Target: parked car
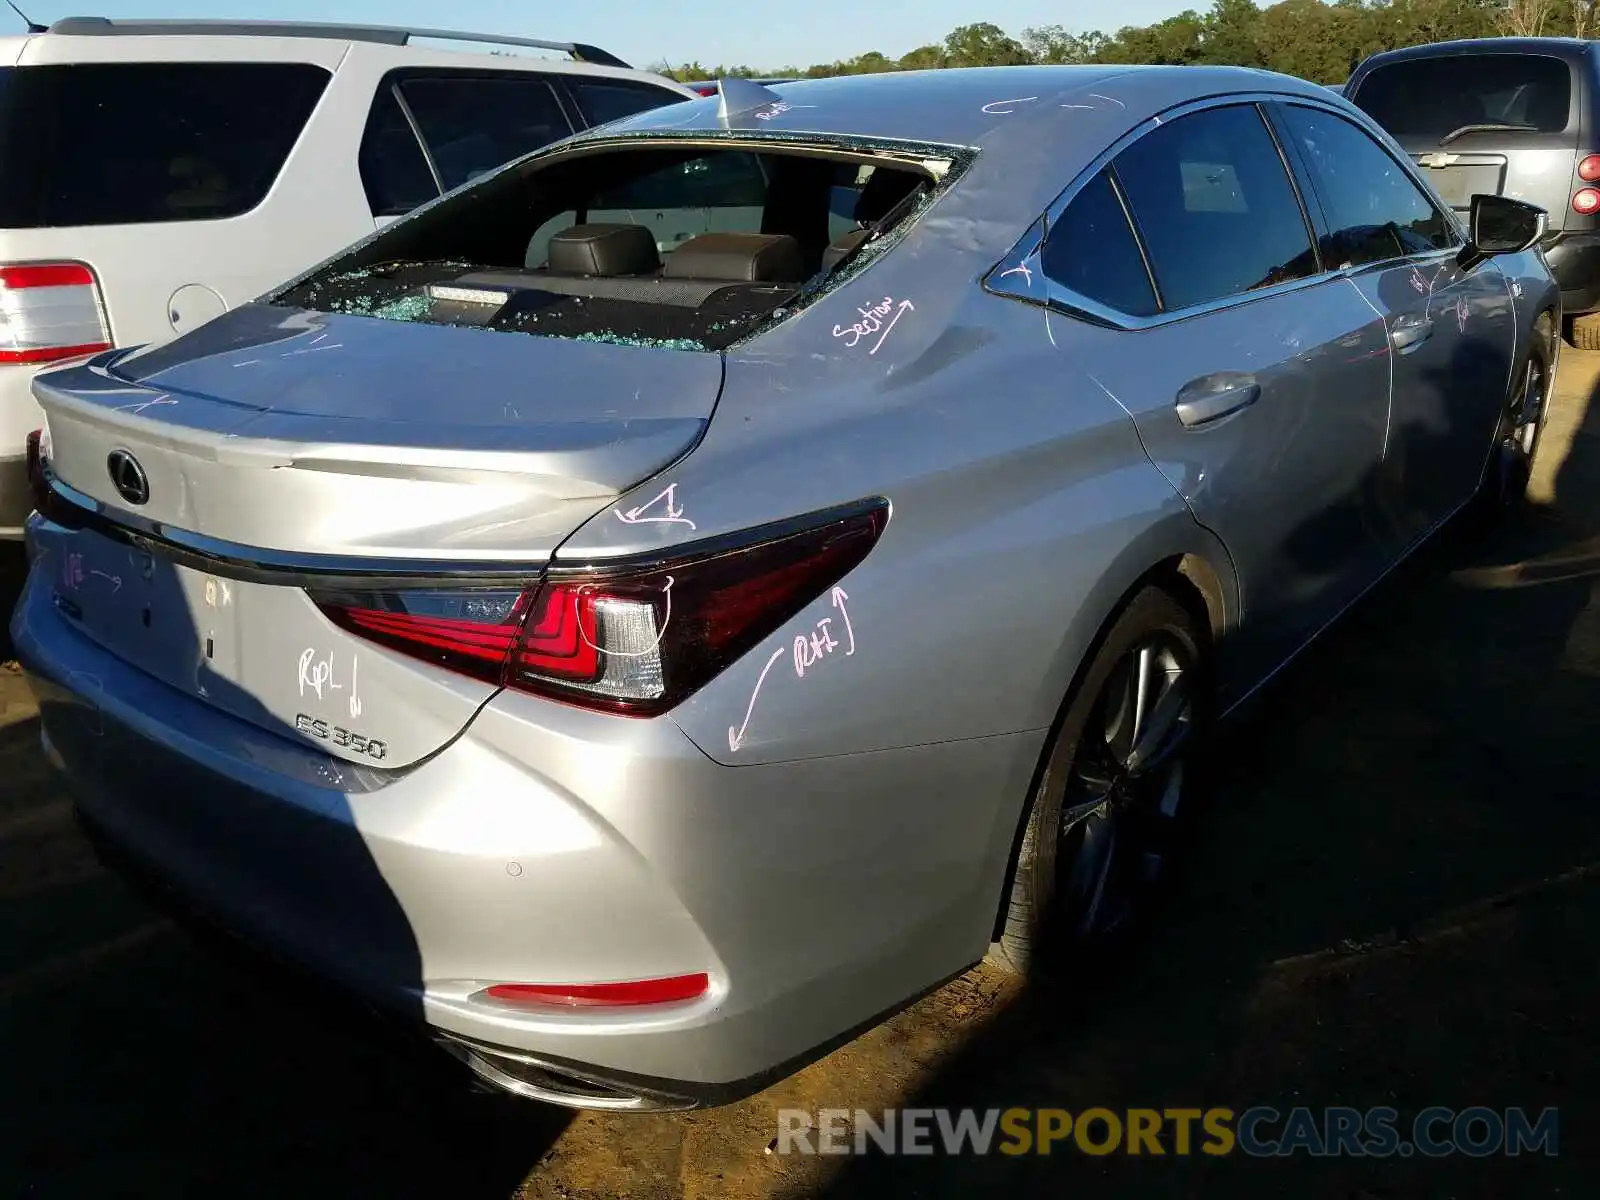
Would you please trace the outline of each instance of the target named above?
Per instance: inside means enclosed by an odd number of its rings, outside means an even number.
[[[1538,252],[1543,212],[1506,196],[1478,195],[1464,225],[1378,126],[1316,84],[1239,68],[988,68],[830,79],[770,90],[726,80],[718,97],[643,113],[532,155],[382,230],[285,287],[158,348],[116,351],[39,376],[30,575],[10,629],[40,705],[44,741],[101,842],[188,905],[426,1029],[487,1079],[522,1095],[583,1107],[646,1108],[714,1103],[754,1089],[982,958],[1045,969],[1133,928],[1190,812],[1194,739],[1243,701],[1458,509],[1516,502],[1525,487],[1556,362],[1560,293]],[[587,221],[600,195],[648,186],[661,206],[632,224]],[[661,232],[720,199],[740,217],[664,251]],[[530,264],[529,243],[560,213],[574,215]],[[852,222],[834,221],[838,188],[856,189]]]
[[[1589,40],[1558,38],[1490,38],[1423,45],[1372,55],[1350,77],[1344,95],[1379,121],[1425,170],[1425,178],[1446,202],[1464,213],[1475,194],[1501,194],[1539,205],[1549,212],[1549,230],[1541,246],[1562,288],[1563,307],[1575,345],[1600,349],[1600,102],[1600,44]]]
[[[119,21],[71,17],[32,35],[0,38],[0,356],[0,537],[18,538],[29,508],[23,442],[40,418],[28,388],[35,369],[111,346],[144,344],[172,337],[280,283],[411,208],[528,151],[593,124],[692,96],[688,90],[593,47],[520,38],[360,26],[212,21]],[[573,62],[487,53],[501,45],[564,51]],[[481,43],[484,53],[462,53],[425,44],[438,37]]]

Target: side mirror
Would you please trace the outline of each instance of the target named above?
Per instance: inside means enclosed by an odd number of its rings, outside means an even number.
[[[1548,216],[1546,210],[1534,205],[1499,195],[1477,194],[1471,198],[1469,224],[1469,241],[1458,257],[1458,262],[1465,270],[1495,255],[1518,253],[1529,249],[1543,237],[1547,227]]]

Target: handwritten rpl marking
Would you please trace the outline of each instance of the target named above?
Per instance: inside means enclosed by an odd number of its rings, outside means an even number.
[[[846,339],[845,348],[853,348],[865,338],[875,334],[880,335],[869,351],[869,355],[875,355],[900,317],[907,311],[915,311],[915,305],[909,300],[896,301],[887,295],[883,300],[870,305],[858,306],[857,311],[863,318],[847,327],[839,325],[833,326],[832,337]]]
[[[983,106],[981,112],[991,115],[1006,115],[1015,111],[1015,107],[1008,107],[1038,100],[1037,96],[993,101]]]
[[[628,524],[649,523],[681,523],[693,530],[697,528],[694,522],[684,516],[684,509],[677,505],[675,483],[669,485],[652,499],[625,512],[618,508],[614,510],[618,519]],[[663,506],[656,510],[658,504]]]
[[[324,688],[333,691],[345,690],[344,685],[334,682],[335,657],[332,651],[325,658],[319,659],[315,648],[307,647],[300,655],[298,665],[299,694],[303,697],[309,688],[320,700],[324,699]],[[350,680],[349,710],[352,716],[360,716],[362,705],[357,691],[358,677],[358,660],[352,657]]]
[[[70,553],[65,556],[62,566],[62,575],[63,585],[67,590],[76,591],[85,577],[82,553]]]
[[[797,678],[804,679],[806,672],[831,655],[842,645],[846,647],[841,657],[849,657],[855,653],[856,643],[846,604],[849,598],[843,587],[835,586],[830,591],[831,602],[844,626],[845,641],[841,642],[832,634],[833,617],[819,619],[808,634],[795,635],[790,651]],[[772,653],[758,677],[741,724],[737,728],[730,726],[728,731],[730,752],[737,752],[745,742],[746,732],[758,698],[772,665],[786,652],[781,648]]]

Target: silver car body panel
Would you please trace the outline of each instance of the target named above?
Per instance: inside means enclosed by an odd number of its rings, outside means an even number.
[[[104,533],[34,520],[32,574],[12,626],[18,652],[39,690],[46,735],[89,815],[183,891],[249,934],[462,1038],[612,1070],[709,1086],[754,1077],[857,1026],[980,958],[992,936],[1016,834],[1048,731],[1103,625],[1153,571],[1194,580],[1225,667],[1225,703],[1247,694],[1399,559],[1424,523],[1467,499],[1494,432],[1487,396],[1507,386],[1535,314],[1559,302],[1538,255],[1507,256],[1443,287],[1431,314],[1448,349],[1458,293],[1496,371],[1482,393],[1449,405],[1418,359],[1419,397],[1390,392],[1407,375],[1389,351],[1408,271],[1333,273],[1131,326],[995,274],[1028,261],[1031,230],[1114,148],[1179,106],[1258,95],[1347,107],[1316,84],[1233,69],[1014,68],[781,84],[782,106],[719,120],[715,98],[640,115],[546,154],[692,131],[707,138],[904,139],[976,155],[892,245],[829,290],[720,355],[323,316],[264,306],[212,324],[152,357],[40,377],[61,481],[100,511]],[[304,572],[409,570],[468,559],[517,572],[633,561],[874,496],[890,499],[888,527],[861,564],[666,716],[623,718],[451,676],[336,630],[298,591]],[[617,980],[704,970],[712,988],[702,1000],[660,1011],[520,1012],[474,995],[493,980]],[[305,689],[298,665],[309,647],[313,680],[382,679],[384,697],[362,692],[362,733],[395,748],[382,763],[297,733],[292,717],[351,722],[348,691]],[[62,613],[62,570],[145,546],[152,578],[125,578],[95,621]],[[1225,420],[1185,429],[1174,409],[1184,380],[1229,369],[1257,374],[1261,399]],[[231,667],[201,667],[207,574],[256,587]],[[162,478],[183,482],[144,526],[119,502],[105,456],[124,443],[153,456],[150,509]],[[278,361],[258,381],[240,361],[327,333],[340,348]],[[389,509],[399,481],[415,477],[460,502]],[[172,649],[139,653],[144,608],[161,607]],[[1395,450],[1426,429],[1449,465]],[[1417,513],[1390,527],[1376,517],[1391,492]],[[261,579],[234,560],[254,546],[273,568]],[[505,488],[449,490],[479,470]],[[117,411],[166,393],[179,404]],[[306,469],[309,445],[338,469]],[[107,584],[67,569],[81,593]],[[304,326],[274,343],[272,322]]]

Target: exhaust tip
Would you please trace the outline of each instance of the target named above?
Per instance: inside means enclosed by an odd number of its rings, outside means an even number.
[[[524,1098],[575,1109],[639,1112],[681,1111],[697,1107],[697,1102],[690,1098],[613,1082],[574,1068],[552,1064],[521,1052],[485,1046],[443,1033],[437,1039],[446,1052],[466,1065],[478,1078],[498,1089]]]

